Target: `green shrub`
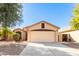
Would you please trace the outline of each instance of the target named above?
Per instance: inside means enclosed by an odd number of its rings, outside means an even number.
[[[13,35],[13,39],[17,42],[18,41],[20,41],[20,34],[16,33]]]
[[[0,32],[0,40],[4,41],[10,39],[11,41],[10,37],[13,37],[14,32],[9,29],[11,28],[5,27],[1,27]]]

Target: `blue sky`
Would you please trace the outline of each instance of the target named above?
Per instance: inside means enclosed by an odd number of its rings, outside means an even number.
[[[71,18],[72,14],[72,9],[74,8],[75,4],[61,3],[27,3],[23,4],[23,23],[19,26],[16,27],[22,28],[26,26],[31,25],[34,23],[41,21],[44,21],[42,20],[47,21],[50,23],[60,27],[61,29],[64,28],[65,28],[69,26],[69,22]]]

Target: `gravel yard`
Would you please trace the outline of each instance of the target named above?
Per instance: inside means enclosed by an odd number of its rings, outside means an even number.
[[[68,46],[72,48],[78,49],[79,51],[79,43],[75,42],[66,42],[61,44]]]
[[[0,42],[0,55],[19,55],[24,48],[25,48],[26,44],[26,42],[16,42],[18,43],[14,42]]]

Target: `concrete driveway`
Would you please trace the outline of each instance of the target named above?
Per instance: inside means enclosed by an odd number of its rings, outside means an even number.
[[[20,55],[27,56],[79,56],[79,50],[72,48],[62,44],[63,43],[28,43],[27,45],[21,53]]]

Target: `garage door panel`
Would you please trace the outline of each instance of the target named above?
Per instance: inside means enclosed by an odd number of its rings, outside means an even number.
[[[32,31],[31,34],[31,42],[54,42],[55,40],[55,32],[51,31],[52,32],[48,31]]]

